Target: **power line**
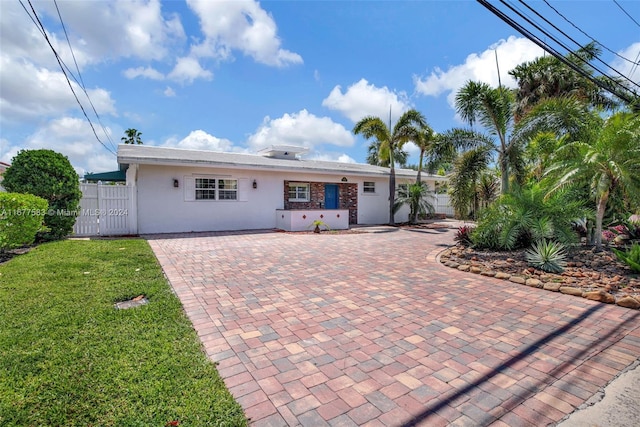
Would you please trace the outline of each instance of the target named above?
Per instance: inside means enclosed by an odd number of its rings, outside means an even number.
[[[62,61],[49,39],[45,29],[36,12],[31,0],[27,0],[33,13],[33,18],[29,13],[21,0],[18,0],[39,29],[52,50],[65,78],[72,93],[82,112],[89,123],[94,134],[99,143],[106,149],[113,154],[116,155],[114,151],[102,142],[98,136],[93,124],[89,118],[84,108],[80,102],[75,92],[63,65]]]
[[[557,58],[560,61],[579,74],[591,81],[602,89],[608,91],[622,100],[630,104],[634,102],[635,93],[631,96],[625,92],[631,90],[622,85],[623,91],[621,92],[608,85],[596,79],[587,71],[568,60],[564,56],[514,20],[502,11],[491,4],[486,0],[477,0],[480,4],[503,21],[534,43]]]
[[[637,65],[637,63],[621,55],[604,45],[577,26],[563,14],[560,12],[546,0],[543,0],[545,4],[568,23],[572,26],[577,30],[597,44],[609,52],[615,55],[623,60],[631,63],[632,64]]]
[[[102,122],[100,117],[89,95],[83,80],[69,37],[59,9],[58,7],[57,0],[54,0],[54,4],[63,30],[76,68],[78,74],[79,82],[72,73],[71,73],[75,80],[79,85],[82,89],[93,110],[94,113],[97,118],[100,125],[110,144],[112,149],[116,149],[114,143]]]
[[[618,0],[613,0],[614,3],[630,18],[636,25],[640,27],[640,23],[629,14],[617,1]]]
[[[522,4],[540,18],[550,25],[557,31],[571,41],[580,49],[581,44],[564,32],[534,9],[523,0],[517,0]],[[503,0],[500,1],[514,11],[545,34],[552,38],[552,40],[568,51],[572,50],[552,36],[539,26],[523,16],[520,12],[516,11]],[[633,85],[640,87],[638,84],[629,79],[623,74],[603,61],[597,56],[595,56],[595,60],[605,65],[624,79],[629,81]],[[587,60],[578,56],[577,59],[584,63],[586,65],[592,68],[604,76],[606,75],[604,72],[597,68]]]

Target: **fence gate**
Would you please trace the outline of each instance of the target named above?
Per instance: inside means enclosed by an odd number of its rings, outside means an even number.
[[[136,234],[133,214],[135,187],[131,186],[95,184],[81,184],[82,197],[80,201],[80,208],[74,228],[74,234],[78,236],[98,236]]]

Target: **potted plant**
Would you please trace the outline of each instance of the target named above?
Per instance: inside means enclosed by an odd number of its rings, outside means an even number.
[[[326,230],[330,230],[330,227],[323,221],[319,219],[313,221],[309,227],[310,228],[314,227],[313,233],[318,233],[322,232],[320,227],[324,227]]]

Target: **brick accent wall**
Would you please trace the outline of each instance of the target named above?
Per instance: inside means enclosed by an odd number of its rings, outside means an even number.
[[[325,197],[324,182],[309,182],[310,186],[310,200],[307,202],[289,202],[289,181],[285,179],[283,188],[284,206],[284,210],[305,209],[313,210],[325,208]],[[338,185],[338,209],[349,209],[349,224],[357,224],[358,192],[357,183],[329,183]],[[301,181],[290,181],[300,183]]]

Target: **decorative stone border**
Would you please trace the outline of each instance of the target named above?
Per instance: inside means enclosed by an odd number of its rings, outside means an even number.
[[[591,300],[611,304],[615,304],[625,308],[636,309],[640,309],[640,299],[629,295],[622,296],[617,298],[612,294],[604,290],[585,291],[583,289],[557,282],[545,282],[539,279],[523,277],[522,275],[505,273],[499,271],[485,270],[476,265],[456,262],[454,261],[442,261],[442,257],[451,252],[452,247],[439,252],[435,260],[445,266],[456,269],[462,272],[468,272],[488,277],[492,277],[532,287],[560,293],[582,297]]]

